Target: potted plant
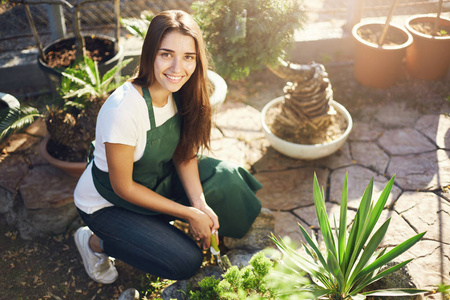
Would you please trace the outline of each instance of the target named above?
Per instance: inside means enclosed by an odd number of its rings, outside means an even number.
[[[403,28],[391,23],[392,17],[399,0],[394,0],[391,7],[385,23],[379,22],[361,22],[355,25],[352,29],[352,36],[355,42],[354,74],[357,81],[366,86],[378,88],[386,88],[394,84],[401,76],[404,66],[404,60],[406,53],[406,49],[411,45],[413,40],[411,35]]]
[[[267,104],[262,111],[261,118],[263,129],[273,148],[290,157],[305,159],[314,159],[328,155],[335,151],[342,145],[351,129],[351,117],[345,109],[333,101],[331,86],[323,65],[313,63],[304,65],[287,62],[284,58],[286,47],[292,45],[295,31],[303,26],[306,20],[305,11],[299,1],[265,0],[247,1],[220,0],[222,1],[201,1],[192,3],[194,14],[201,27],[218,71],[226,77],[235,80],[248,76],[250,72],[266,66],[276,75],[288,81],[285,91],[285,96],[275,99]],[[339,134],[333,136],[325,134],[333,127],[339,127]],[[342,120],[341,127],[337,119]],[[314,136],[322,138],[315,140]]]
[[[311,292],[317,299],[366,299],[366,297],[383,296],[409,296],[428,292],[427,290],[404,288],[400,287],[393,289],[370,291],[366,289],[370,284],[400,269],[413,259],[407,260],[383,269],[390,262],[409,249],[423,237],[425,232],[416,235],[389,250],[379,246],[387,231],[391,219],[386,220],[376,231],[376,225],[387,200],[394,181],[395,176],[389,181],[377,201],[372,202],[373,178],[369,183],[362,197],[360,204],[348,233],[347,232],[347,176],[345,177],[342,191],[339,224],[334,223],[334,228],[328,217],[325,205],[323,188],[320,188],[315,174],[313,188],[315,206],[323,242],[320,246],[314,235],[310,236],[303,226],[299,224],[305,242],[301,251],[289,244],[287,240],[279,239],[272,235],[272,239],[283,255],[279,262],[284,265],[289,272],[277,273],[288,284],[296,285],[298,277],[290,275],[305,271],[310,277],[312,282],[308,285],[297,285],[297,291],[304,291]]]
[[[443,0],[439,0],[437,16],[427,15],[415,15],[408,18],[405,24],[406,28],[413,37],[413,42],[406,52],[406,67],[409,74],[416,78],[428,80],[434,80],[442,78],[447,74],[450,63],[450,19],[441,16]]]
[[[120,0],[114,0],[114,9],[116,21],[115,37],[110,37],[102,35],[84,35],[81,31],[80,10],[83,5],[89,3],[104,0],[79,0],[73,5],[67,1],[63,0],[16,0],[15,2],[24,4],[29,22],[36,42],[39,53],[38,58],[38,64],[40,68],[47,76],[55,93],[61,84],[61,72],[75,62],[85,56],[89,57],[98,62],[100,72],[101,76],[123,60],[123,50],[119,43],[119,35],[120,25],[119,21],[120,11]],[[73,21],[73,36],[68,36],[52,42],[45,47],[42,46],[29,8],[29,4],[57,4],[66,6],[70,10]]]
[[[79,177],[82,173],[86,165],[89,149],[91,142],[95,140],[95,128],[97,115],[102,105],[112,91],[124,82],[125,78],[117,76],[120,72],[132,59],[128,59],[123,61],[108,71],[105,75],[101,76],[97,62],[85,56],[80,62],[62,72],[63,78],[59,91],[64,101],[62,107],[54,107],[48,108],[45,119],[49,135],[43,139],[40,147],[42,155],[53,165],[64,170],[71,176]]]
[[[8,136],[26,127],[34,122],[35,118],[41,116],[38,110],[32,107],[26,106],[21,106],[20,102],[13,96],[9,94],[0,93],[0,149],[1,146]]]

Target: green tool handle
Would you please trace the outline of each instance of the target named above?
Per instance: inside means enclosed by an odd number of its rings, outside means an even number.
[[[211,234],[210,243],[211,247],[210,248],[211,252],[215,255],[219,254],[220,252],[217,242],[216,236],[213,234]]]

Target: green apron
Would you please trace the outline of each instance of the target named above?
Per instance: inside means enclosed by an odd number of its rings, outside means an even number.
[[[219,234],[237,238],[244,236],[261,210],[261,203],[254,193],[263,187],[247,170],[238,166],[211,158],[203,156],[198,158],[200,179],[207,204],[211,207],[218,216],[220,225]],[[179,141],[182,124],[182,119],[179,112],[160,126],[156,127],[152,102],[148,89],[143,88],[144,97],[148,107],[151,128],[147,133],[147,143],[142,157],[134,163],[132,176],[134,181],[145,186],[163,196],[184,205],[191,205],[175,169],[172,158]],[[121,198],[113,191],[108,173],[100,170],[93,159],[92,173],[94,184],[99,194],[114,205],[142,214],[155,215],[160,213],[137,206]],[[174,98],[180,111],[179,95],[175,93]]]

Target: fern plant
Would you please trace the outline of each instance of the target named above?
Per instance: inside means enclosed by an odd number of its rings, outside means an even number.
[[[345,177],[341,202],[339,227],[335,225],[335,231],[331,226],[326,211],[324,199],[324,191],[320,189],[316,175],[314,175],[314,202],[325,249],[321,251],[318,242],[310,236],[300,224],[300,229],[306,241],[303,245],[304,255],[298,252],[281,239],[277,239],[273,234],[272,239],[284,256],[282,263],[293,272],[303,271],[309,274],[314,283],[301,289],[310,292],[320,299],[364,299],[368,296],[407,296],[427,292],[426,290],[414,289],[393,289],[362,292],[368,285],[392,273],[406,265],[410,260],[404,261],[382,271],[381,268],[406,251],[421,239],[425,233],[419,233],[388,251],[384,248],[378,248],[385,235],[389,225],[390,219],[386,221],[374,232],[375,227],[387,200],[394,181],[395,175],[387,184],[378,200],[372,204],[373,177],[369,183],[364,193],[349,233],[347,235],[347,176]],[[286,276],[286,281],[290,280],[293,276]]]

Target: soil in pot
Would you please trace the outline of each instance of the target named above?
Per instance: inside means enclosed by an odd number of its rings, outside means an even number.
[[[309,125],[292,127],[288,128],[280,125],[277,121],[281,111],[282,102],[279,102],[268,109],[266,115],[266,123],[270,130],[278,137],[289,142],[305,145],[311,145],[327,143],[337,139],[343,135],[348,126],[347,122],[344,116],[338,113],[328,115],[326,120],[321,123],[323,124],[316,129]]]
[[[381,35],[383,28],[384,24],[371,24],[365,26],[358,29],[357,34],[363,39],[369,42],[374,44],[378,44],[379,39]],[[400,45],[405,42],[405,37],[397,30],[389,26],[383,45],[387,46]]]
[[[65,68],[69,66],[74,61],[76,57],[76,53],[75,44],[72,43],[72,40],[65,40],[56,44],[51,48],[49,52],[45,54],[45,62],[52,68]],[[94,37],[85,37],[86,47],[86,55],[95,61],[99,63],[107,61],[114,57],[114,44],[112,41],[100,38]]]
[[[47,144],[47,152],[53,157],[59,160],[65,161],[68,162],[85,162],[86,160],[86,155],[87,155],[86,151],[79,151],[77,152],[72,150],[71,148],[64,145],[61,145],[57,143],[51,139],[50,138]]]
[[[439,25],[437,31],[433,30],[435,26],[433,22],[424,22],[416,21],[418,22],[411,23],[410,26],[416,31],[426,35],[443,37],[448,36],[450,36],[450,26],[443,25]]]

